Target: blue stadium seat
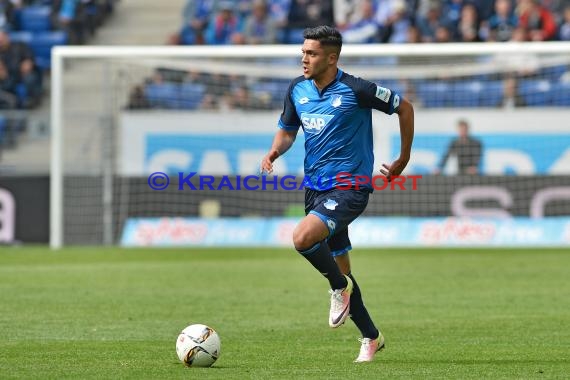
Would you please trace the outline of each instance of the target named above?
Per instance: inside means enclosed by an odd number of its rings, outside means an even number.
[[[544,79],[551,81],[558,81],[562,75],[568,71],[568,66],[564,65],[557,65],[555,66],[545,67],[539,70],[539,71],[538,75]]]
[[[494,80],[490,81],[486,81],[482,82],[483,86],[480,99],[480,107],[497,107],[501,105],[503,98],[504,90],[504,86],[503,81],[499,80]]]
[[[518,93],[521,97],[522,96],[527,106],[546,106],[551,105],[552,97],[552,85],[549,81],[545,80],[522,80],[519,82]]]
[[[10,40],[13,42],[26,43],[24,44],[30,45],[31,42],[33,38],[33,33],[28,31],[18,31],[14,32],[10,32],[9,35]]]
[[[425,107],[431,108],[435,108],[448,107],[449,105],[451,93],[451,86],[449,83],[442,81],[433,81],[429,82],[420,82],[416,84],[416,92],[421,101]]]
[[[50,16],[51,10],[50,6],[30,6],[22,9],[20,13],[20,28],[23,30],[35,32],[49,31],[51,28],[51,23]]]
[[[63,45],[67,45],[67,34],[62,31],[55,31],[51,32],[46,32],[34,34],[29,46],[33,50],[35,57],[37,66],[43,69],[47,69],[51,68],[51,51],[54,46]]]
[[[452,84],[451,106],[456,107],[479,107],[480,103],[481,95],[483,90],[483,86],[482,82],[476,81],[460,81]]]
[[[179,103],[179,107],[183,109],[196,109],[200,107],[202,103],[206,89],[203,84],[189,83],[184,83],[180,85],[180,90],[179,97],[180,95]]]
[[[146,97],[150,104],[154,108],[164,108],[175,109],[180,107],[180,86],[175,83],[162,83],[158,84],[152,83],[146,85],[144,91]]]
[[[570,82],[560,82],[554,84],[552,90],[553,97],[552,100],[552,104],[556,106],[570,106]]]

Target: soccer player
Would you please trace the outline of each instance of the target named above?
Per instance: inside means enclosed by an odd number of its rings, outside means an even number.
[[[370,184],[358,185],[355,176],[372,177],[374,159],[373,155],[372,108],[388,114],[396,113],[399,117],[401,141],[401,151],[399,156],[391,165],[384,164],[380,171],[389,180],[403,171],[410,158],[414,129],[414,112],[411,104],[395,92],[363,79],[352,76],[337,67],[342,45],[342,35],[335,29],[327,25],[304,30],[304,43],[302,47],[302,61],[303,75],[293,80],[285,96],[284,109],[278,124],[279,128],[269,151],[262,161],[260,170],[271,174],[274,161],[291,147],[295,140],[298,130],[302,126],[305,136],[305,215],[293,233],[293,242],[297,251],[305,258],[329,281],[331,298],[329,325],[333,328],[341,326],[349,315],[362,334],[360,353],[355,362],[367,362],[372,360],[376,352],[384,347],[384,338],[373,322],[363,303],[360,289],[350,268],[349,252],[352,248],[348,233],[348,227],[366,208],[372,188]],[[340,173],[344,173],[342,178],[335,177]]]

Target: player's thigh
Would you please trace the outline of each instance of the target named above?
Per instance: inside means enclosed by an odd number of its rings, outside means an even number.
[[[296,249],[302,251],[310,248],[317,243],[322,241],[328,237],[329,233],[329,229],[325,224],[317,215],[309,214],[302,219],[293,232],[293,242]]]

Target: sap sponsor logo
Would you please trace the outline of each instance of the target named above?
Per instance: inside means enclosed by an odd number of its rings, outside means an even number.
[[[311,100],[306,97],[304,97],[298,100],[299,104],[305,104],[309,102]]]
[[[386,103],[388,103],[389,100],[391,95],[391,90],[380,86],[377,86],[376,95],[376,97]]]
[[[301,121],[303,125],[304,131],[311,134],[317,134],[321,132],[332,119],[334,115],[310,114],[308,113],[301,113]]]

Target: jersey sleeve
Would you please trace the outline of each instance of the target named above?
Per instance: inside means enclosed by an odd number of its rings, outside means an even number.
[[[354,88],[359,106],[365,108],[372,108],[390,115],[398,111],[400,103],[400,95],[394,91],[371,82],[357,77],[354,82]]]
[[[295,108],[293,99],[292,98],[292,91],[297,81],[293,81],[289,87],[285,96],[284,101],[284,107],[278,123],[278,127],[288,132],[296,132],[300,128],[301,122]]]

